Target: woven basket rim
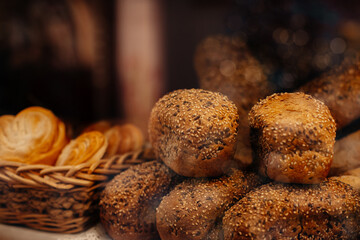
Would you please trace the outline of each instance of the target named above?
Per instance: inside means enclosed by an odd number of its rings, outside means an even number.
[[[145,148],[136,151],[101,159],[92,163],[85,163],[77,165],[56,166],[39,164],[29,164],[11,161],[1,160],[0,158],[0,183],[2,182],[16,188],[48,188],[56,190],[70,190],[76,188],[93,189],[99,187],[108,180],[110,176],[118,173],[128,168],[133,165],[141,163],[150,159],[147,153],[152,150]]]

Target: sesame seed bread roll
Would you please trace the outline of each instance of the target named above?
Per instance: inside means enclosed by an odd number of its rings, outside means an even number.
[[[307,93],[324,102],[329,108],[337,124],[337,128],[340,129],[352,122],[354,120],[360,118],[360,63],[358,59],[355,61],[346,59],[339,67],[335,68],[301,87],[299,91]]]
[[[225,211],[233,204],[245,195],[249,191],[262,183],[262,179],[259,176],[252,173],[247,173],[240,170],[235,170],[229,175],[225,175],[219,178],[211,179],[206,179],[200,178],[194,179],[189,179],[176,186],[168,195],[164,197],[157,209],[156,218],[156,222],[158,231],[162,240],[191,239],[212,239],[216,240],[222,237],[221,223],[221,220]]]
[[[307,184],[318,183],[325,179],[329,172],[333,157],[333,150],[336,132],[335,122],[325,104],[309,95],[298,93],[288,93],[274,94],[256,104],[249,113],[249,119],[252,132],[252,142],[256,160],[260,173],[276,181],[294,183],[303,183]]]
[[[270,183],[259,187],[250,192],[227,211],[223,219],[224,240],[249,239],[359,239],[360,234],[360,197],[359,193],[347,184],[334,180],[328,180],[319,184],[313,185],[288,184],[280,183]]]
[[[356,168],[360,167],[360,130],[352,133],[336,141],[334,147],[334,156],[329,175],[340,175],[345,172]]]
[[[337,180],[345,183],[350,185],[351,186],[356,190],[360,192],[360,176],[352,175],[343,175],[339,176],[336,176],[330,177],[330,179]]]
[[[151,112],[149,123],[149,137],[156,156],[161,159],[164,163],[178,174],[189,177],[207,177],[218,176],[227,171],[232,163],[239,119],[236,106],[224,94],[198,89],[180,89],[167,94],[157,101]]]
[[[114,177],[106,186],[101,194],[99,206],[100,206],[100,220],[105,229],[112,239],[117,240],[123,239],[130,240],[149,240],[158,239],[158,234],[156,229],[155,220],[156,209],[162,197],[167,194],[171,186],[178,180],[173,172],[161,162],[156,161],[152,161],[133,166]]]
[[[252,106],[260,99],[265,97],[273,92],[273,88],[267,78],[264,68],[256,58],[252,54],[247,47],[245,42],[240,37],[221,35],[215,35],[207,37],[199,43],[196,49],[194,57],[194,65],[199,81],[200,88],[212,91],[221,92],[230,98],[237,106],[240,120],[239,125],[239,131],[236,151],[234,156],[241,168],[245,168],[252,163],[252,152],[250,142],[250,131],[247,116]]]

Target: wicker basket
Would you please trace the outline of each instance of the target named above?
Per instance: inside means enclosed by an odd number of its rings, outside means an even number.
[[[98,220],[98,203],[100,191],[113,176],[133,165],[149,160],[152,156],[147,149],[142,151],[131,153],[100,160],[92,164],[85,163],[77,166],[63,166],[31,165],[0,160],[0,222],[8,224],[21,224],[35,229],[61,233],[75,233],[80,232],[86,229]]]

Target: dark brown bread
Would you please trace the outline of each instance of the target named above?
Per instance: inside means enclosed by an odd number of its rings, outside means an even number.
[[[360,60],[345,60],[340,66],[326,73],[301,87],[299,90],[311,95],[325,103],[329,108],[337,124],[337,128],[340,129],[347,125],[354,120],[360,117]]]
[[[222,235],[221,220],[226,209],[227,209],[252,189],[262,183],[262,179],[258,176],[252,173],[246,173],[239,170],[235,170],[231,175],[213,179],[190,179],[176,186],[168,195],[164,197],[157,209],[156,218],[157,228],[162,240],[191,239],[212,239],[216,240],[220,239]]]
[[[300,185],[294,184],[272,183],[264,185],[254,190],[248,194],[227,211],[223,219],[224,238],[233,240],[240,239],[352,239],[359,239],[360,233],[360,194],[350,186],[344,183],[334,180],[329,180],[315,185]]]
[[[329,172],[333,157],[333,149],[335,141],[336,129],[334,120],[331,115],[329,109],[320,101],[310,96],[303,93],[282,93],[280,94],[274,94],[256,104],[249,113],[249,119],[252,130],[252,142],[260,173],[276,181],[295,183],[318,183],[325,179]]]
[[[242,168],[252,164],[252,153],[249,141],[249,127],[247,115],[252,106],[260,99],[265,97],[274,91],[268,80],[263,67],[248,49],[245,42],[238,37],[221,35],[213,36],[209,36],[199,43],[196,49],[194,60],[195,69],[198,76],[200,88],[212,91],[220,92],[226,95],[234,102],[238,109],[240,118],[238,141],[234,158],[237,159]]]
[[[99,205],[100,207],[100,217],[102,224],[110,236],[115,240],[125,239],[130,240],[134,239],[143,240],[152,240],[158,238],[155,222],[156,209],[162,197],[168,193],[169,189],[176,179],[175,174],[167,167],[164,164],[157,161],[152,161],[131,167],[118,175],[106,185],[106,187],[102,193]]]
[[[224,94],[198,89],[182,89],[171,92],[162,97],[155,105],[152,110],[149,122],[149,137],[155,153],[164,163],[177,173],[184,176],[193,177],[205,177],[218,176],[227,171],[232,162],[239,118],[237,112],[236,106]]]

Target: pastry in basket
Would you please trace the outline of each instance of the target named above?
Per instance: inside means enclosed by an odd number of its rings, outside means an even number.
[[[354,60],[345,59],[343,63],[339,67],[335,68],[301,87],[299,90],[311,95],[325,103],[329,108],[337,124],[338,129],[342,128],[350,123],[354,120],[360,117],[360,63],[358,59]]]
[[[194,58],[194,64],[196,72],[198,76],[200,88],[212,91],[221,92],[227,96],[234,102],[238,109],[240,118],[238,140],[234,157],[242,167],[246,167],[252,163],[252,152],[249,139],[250,131],[247,115],[253,105],[260,99],[265,97],[273,92],[270,82],[267,78],[266,71],[259,61],[255,58],[247,47],[245,41],[240,38],[235,36],[217,35],[207,37],[198,44]]]
[[[106,120],[101,120],[96,122],[95,122],[87,126],[83,129],[82,133],[94,131],[98,131],[102,133],[104,133],[112,127],[112,125],[110,121]]]
[[[336,129],[335,122],[331,115],[329,110],[325,104],[309,95],[297,92],[298,93],[288,93],[274,94],[258,102],[251,110],[249,114],[250,125],[252,132],[252,142],[259,170],[261,174],[277,181],[295,183],[318,183],[325,179],[329,172],[333,157],[333,149],[335,141]]]
[[[106,156],[112,156],[118,154],[122,154],[128,152],[139,150],[143,147],[144,142],[144,138],[143,134],[140,129],[136,126],[132,124],[123,124],[119,125],[116,125],[107,130],[104,134],[108,141],[108,146],[106,152]]]
[[[44,108],[35,106],[24,109],[15,116],[5,115],[0,117],[0,159],[4,160],[13,161],[30,164],[42,164],[53,165],[58,157],[62,149],[68,142],[65,130],[65,124],[50,111]]]
[[[56,162],[56,166],[71,165],[76,165],[84,163],[91,163],[95,162],[99,160],[103,157],[106,150],[108,144],[105,136],[101,132],[95,131],[87,132],[82,134],[76,138],[70,141],[64,148],[61,153]]]
[[[151,240],[158,239],[158,234],[156,228],[155,221],[156,209],[162,197],[169,192],[171,186],[181,179],[176,174],[162,163],[158,161],[150,161],[131,167],[113,178],[106,186],[101,195],[99,204],[100,208],[100,218],[102,224],[112,239],[117,240]]]
[[[334,180],[327,180],[319,184],[313,185],[287,184],[281,183],[271,183],[263,185],[249,193],[226,212],[223,220],[224,240],[249,239],[359,239],[360,235],[360,194],[347,184]]]
[[[231,174],[223,176],[219,178],[208,179],[202,178],[194,178],[186,180],[175,187],[168,195],[164,197],[157,209],[156,218],[156,223],[158,231],[162,240],[189,239],[212,239],[216,240],[221,239],[221,221],[224,213],[228,208],[239,200],[248,192],[261,184],[263,179],[253,173],[247,173],[240,170],[233,170]]]
[[[218,176],[227,171],[233,162],[233,157],[236,140],[239,117],[237,111],[235,104],[224,95],[220,93],[199,89],[180,89],[167,94],[157,101],[151,112],[149,123],[149,137],[155,153],[164,163],[177,173],[184,176],[193,177],[199,177]]]

